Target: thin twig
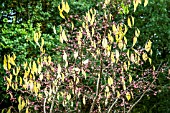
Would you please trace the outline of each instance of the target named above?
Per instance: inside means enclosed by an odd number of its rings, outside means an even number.
[[[50,113],[52,113],[54,104],[55,99],[55,95],[54,94],[53,98],[50,110]]]
[[[96,87],[96,94],[94,100],[93,98],[93,102],[92,105],[90,109],[90,113],[92,113],[94,108],[95,103],[99,93],[100,79],[102,75],[103,68],[103,64],[102,55],[100,55],[100,73],[99,73]]]
[[[45,98],[44,101],[43,110],[44,108],[44,113],[46,113],[46,108],[45,110],[46,104],[46,99],[48,98]]]
[[[114,105],[117,103],[118,99],[117,97],[115,101],[114,102],[114,104],[113,102],[107,113],[110,113]]]
[[[92,105],[90,109],[90,113],[94,112],[93,111],[94,106],[99,92],[99,85],[100,79],[100,75],[98,75],[97,85],[96,88],[97,88],[96,91],[96,95],[94,99],[93,98],[93,102]]]

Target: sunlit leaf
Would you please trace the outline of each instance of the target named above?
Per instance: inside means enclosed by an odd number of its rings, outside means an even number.
[[[132,25],[134,25],[134,18],[135,17],[131,16],[132,20]]]
[[[149,58],[149,63],[152,64],[152,60],[153,59]]]
[[[70,100],[71,99],[71,95],[69,93],[67,96],[67,100]]]
[[[83,64],[88,64],[89,60],[90,59],[85,59],[87,60],[83,61]]]
[[[105,38],[103,38],[102,43],[102,47],[106,49],[108,44],[107,39]]]
[[[27,106],[26,111],[25,113],[29,113],[28,108]]]
[[[65,3],[65,8],[64,10],[67,14],[69,12],[70,8],[68,4],[68,2]]]
[[[4,61],[3,66],[6,71],[7,69],[7,59],[5,55],[4,54],[4,58],[3,63]]]
[[[132,27],[131,22],[129,16],[128,18],[128,25],[131,29]]]
[[[137,40],[137,39],[136,35],[133,39],[133,43],[132,47],[136,44]]]
[[[148,0],[145,0],[144,3],[144,7],[148,4]]]
[[[21,104],[22,108],[22,110],[25,106],[25,102],[26,101],[22,100],[22,106]]]
[[[114,51],[116,52],[116,58],[118,61],[119,57],[119,51],[118,50]]]
[[[63,60],[67,61],[67,55],[65,51],[64,50],[63,59]]]
[[[74,51],[74,58],[77,59],[78,55],[78,51]]]
[[[122,49],[123,47],[123,41],[121,40],[119,40],[118,45],[119,49]]]
[[[120,98],[120,92],[119,91],[115,91],[117,92],[117,98]]]
[[[105,92],[109,92],[109,88],[110,87],[106,86]]]
[[[138,37],[139,37],[140,33],[140,30],[137,28],[135,31],[135,36]]]
[[[131,98],[131,96],[129,92],[127,92],[126,95],[127,100],[129,101]]]
[[[145,53],[143,53],[142,57],[145,62],[148,58],[147,54]]]
[[[148,53],[151,49],[152,42],[149,40],[145,45],[145,49]]]
[[[114,52],[111,52],[111,62],[114,63],[115,63]]]
[[[133,82],[132,81],[132,77],[133,76],[129,75],[129,83]]]
[[[109,77],[108,80],[108,84],[110,87],[113,83],[113,81],[112,77]]]
[[[7,112],[7,113],[11,113],[11,107],[10,107]]]

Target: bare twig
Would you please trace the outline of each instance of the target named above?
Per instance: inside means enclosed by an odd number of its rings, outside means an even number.
[[[99,93],[99,85],[100,79],[100,75],[98,75],[97,86],[96,85],[97,90],[96,88],[96,94],[94,100],[93,98],[93,102],[92,105],[90,109],[90,113],[94,112],[93,111],[94,106],[98,95]]]
[[[54,94],[53,98],[50,110],[50,113],[52,113],[54,104],[55,99],[55,95]]]
[[[47,96],[44,100],[44,106],[43,104],[44,113],[46,113],[46,107],[45,109],[46,105],[46,102]]]
[[[94,99],[93,100],[93,101],[92,105],[90,109],[90,113],[92,113],[94,108],[95,103],[99,93],[100,79],[102,75],[103,65],[102,54],[100,57],[100,72],[98,76],[96,88],[96,94]]]
[[[110,113],[114,105],[117,103],[118,99],[117,97],[115,101],[114,102],[114,104],[113,102],[107,113]]]

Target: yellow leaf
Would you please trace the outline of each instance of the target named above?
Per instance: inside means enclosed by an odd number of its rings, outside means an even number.
[[[127,71],[127,65],[125,61],[123,66],[126,71]]]
[[[149,60],[150,64],[152,64],[152,59],[150,57]]]
[[[51,62],[51,56],[48,56],[48,63],[50,66]]]
[[[119,91],[115,91],[117,92],[117,98],[120,98],[120,92]]]
[[[44,44],[44,40],[45,39],[41,38],[41,48],[43,48]]]
[[[118,44],[119,49],[122,49],[123,47],[123,43],[121,39],[120,41],[119,39]]]
[[[9,62],[8,63],[8,70],[12,69],[11,68],[11,66]]]
[[[78,51],[74,51],[74,58],[77,59],[78,55]]]
[[[94,34],[94,27],[92,27],[92,38]]]
[[[109,88],[110,87],[106,86],[105,92],[109,92]]]
[[[68,102],[71,98],[71,95],[69,93],[67,96],[67,97]]]
[[[113,81],[112,77],[109,77],[108,80],[108,84],[110,87],[113,83]]]
[[[28,108],[27,106],[26,111],[25,113],[29,113]]]
[[[82,70],[82,74],[85,78],[86,80],[86,73],[82,68],[81,72]]]
[[[116,50],[116,58],[118,61],[119,57],[119,52],[120,51]]]
[[[66,2],[64,11],[67,13],[69,12],[70,8],[67,2]]]
[[[131,22],[129,16],[128,18],[128,25],[131,29],[132,27]]]
[[[103,38],[102,43],[103,48],[106,49],[108,44],[107,39],[105,38]]]
[[[129,101],[131,98],[131,96],[129,92],[127,92],[126,95],[127,100]]]
[[[132,47],[136,44],[137,40],[137,39],[136,35],[133,39],[133,43]]]
[[[85,106],[86,103],[85,94],[83,97],[83,103]]]
[[[7,77],[6,76],[7,83],[8,81],[9,86],[11,86],[11,80],[13,80],[9,78]]]
[[[148,4],[148,0],[145,0],[144,3],[144,7]]]
[[[137,30],[135,30],[135,36],[138,37],[139,37],[140,33],[140,31],[137,27]]]
[[[114,52],[111,52],[111,62],[114,63],[115,63]]]
[[[7,112],[7,113],[11,113],[11,107],[10,107]]]
[[[124,35],[127,33],[128,29],[126,25],[124,23],[125,30],[124,31]]]
[[[40,74],[39,78],[41,82],[43,79],[43,74]]]
[[[59,11],[59,15],[64,19],[65,19],[64,14],[63,16],[62,11]]]
[[[132,25],[134,25],[134,18],[135,17],[131,16],[132,20]]]
[[[113,24],[112,27],[113,32],[116,36],[117,32],[117,29],[115,24]]]
[[[113,38],[109,32],[108,35],[108,39],[111,45],[113,42]]]
[[[27,65],[27,60],[24,64],[24,70],[25,70],[28,64]]]
[[[129,59],[129,48],[126,54]]]
[[[137,7],[139,3],[139,0],[133,0],[134,8],[134,12],[135,12]]]
[[[149,40],[145,45],[145,49],[148,53],[151,49],[152,42]]]
[[[4,58],[3,63],[4,61],[3,66],[6,71],[7,69],[7,59],[5,55],[4,54]]]
[[[129,75],[129,83],[133,82],[132,81],[132,77],[133,76]]]
[[[71,22],[72,26],[72,31],[74,29],[74,25],[73,22]]]
[[[68,42],[67,37],[64,30],[62,32],[62,39],[67,42],[67,40]]]
[[[33,65],[32,70],[34,74],[34,72],[37,73],[37,67],[35,61],[33,61]]]
[[[54,34],[57,34],[56,31],[55,25],[54,27],[53,25],[53,30]]]
[[[135,58],[133,52],[130,57],[131,62],[135,62]]]
[[[63,59],[63,60],[67,61],[67,55],[65,51],[64,50]]]
[[[25,102],[26,101],[22,100],[22,106],[21,104],[22,108],[22,110],[25,106]]]
[[[148,58],[147,54],[145,53],[143,53],[142,57],[145,62]]]

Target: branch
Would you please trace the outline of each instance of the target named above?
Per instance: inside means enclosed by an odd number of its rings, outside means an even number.
[[[143,93],[141,96],[132,106],[127,112],[128,113],[133,109],[136,104],[138,104],[138,103],[143,97],[147,91],[149,88],[150,90],[151,85],[156,81],[156,77],[155,77],[149,86]],[[161,62],[157,70],[158,71],[159,70],[161,65],[162,65],[162,62]]]
[[[47,96],[44,100],[44,106],[43,104],[44,113],[46,113],[46,108],[45,110],[46,105],[46,102]]]
[[[90,109],[90,113],[94,112],[93,111],[94,106],[98,95],[99,93],[99,85],[100,79],[100,75],[98,75],[97,85],[96,88],[97,88],[96,91],[96,95],[94,99],[93,98],[93,102],[92,105]]]
[[[55,98],[55,96],[53,96],[52,105],[51,103],[50,113],[52,113],[54,104]]]
[[[96,100],[99,93],[99,89],[100,81],[101,75],[102,77],[103,64],[102,56],[100,56],[100,63],[101,61],[100,68],[100,72],[98,76],[97,84],[96,89],[96,95],[94,99],[93,98],[93,102],[92,105],[90,109],[90,113],[92,113],[92,111],[93,111]]]
[[[117,103],[118,99],[117,97],[115,101],[114,102],[114,104],[113,102],[107,113],[110,113],[114,105]]]

